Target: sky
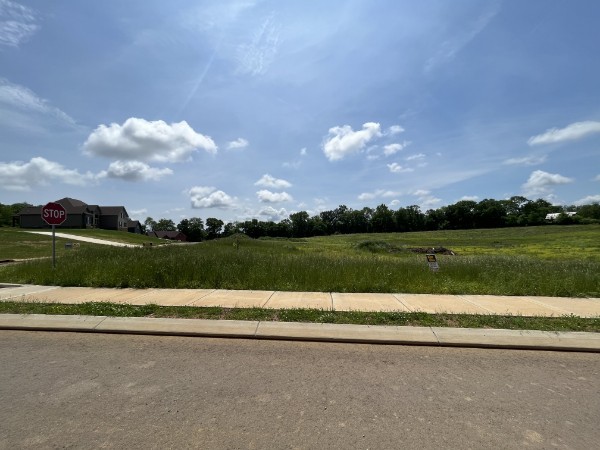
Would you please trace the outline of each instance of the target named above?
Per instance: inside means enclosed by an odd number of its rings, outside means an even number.
[[[394,209],[418,204],[423,212],[463,200],[503,199],[518,195],[564,205],[600,202],[600,3],[596,0],[451,0],[334,0],[328,1],[230,0],[112,0],[94,1],[0,0],[0,203],[28,202],[38,206],[67,196],[98,205],[124,205],[133,219],[219,218],[227,222],[254,219],[279,221],[300,210],[312,215],[344,205],[357,209],[385,204]]]

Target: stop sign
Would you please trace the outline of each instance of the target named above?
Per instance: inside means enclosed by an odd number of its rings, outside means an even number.
[[[67,216],[65,208],[58,203],[51,202],[42,207],[42,218],[47,224],[52,225],[60,225],[66,220]]]

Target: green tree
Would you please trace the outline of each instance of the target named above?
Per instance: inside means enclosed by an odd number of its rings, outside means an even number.
[[[144,226],[147,232],[148,231],[155,231],[156,224],[157,224],[155,220],[151,217],[147,217],[144,222]]]
[[[299,211],[301,212],[294,213],[289,216],[291,223],[291,231],[293,237],[306,237],[308,234],[308,225],[309,216],[306,211]]]
[[[166,219],[162,218],[157,221],[154,227],[153,225],[153,231],[174,231],[176,230],[176,226],[174,222],[170,219]]]
[[[208,239],[214,239],[220,236],[222,228],[224,224],[222,220],[214,218],[206,218],[206,230]]]

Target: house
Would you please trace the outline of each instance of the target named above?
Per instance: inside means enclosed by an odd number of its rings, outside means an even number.
[[[561,214],[564,214],[570,217],[576,215],[576,212],[565,212],[563,213],[550,213],[546,215],[545,219],[549,221],[553,221],[557,219],[558,219]]]
[[[127,231],[131,233],[139,234],[143,234],[143,229],[141,223],[137,220],[129,220],[127,224]]]
[[[150,231],[146,233],[148,236],[155,237],[162,239],[176,240],[184,242],[188,241],[187,240],[187,236],[183,233],[179,231]]]
[[[67,214],[67,218],[63,224],[56,226],[59,228],[96,228],[128,231],[129,218],[125,206],[109,206],[89,205],[79,200],[68,197],[55,201],[64,207]],[[50,226],[42,219],[41,214],[42,205],[37,206],[26,207],[17,214],[15,222],[22,228],[46,228]]]

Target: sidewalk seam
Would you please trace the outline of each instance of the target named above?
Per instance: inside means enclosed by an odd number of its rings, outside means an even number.
[[[102,317],[104,318],[91,329],[96,330],[98,326],[100,326],[108,317],[109,316],[104,316]]]
[[[265,308],[266,306],[269,302],[275,293],[279,291],[272,291],[271,295],[268,298],[261,306],[261,308]]]
[[[257,338],[258,330],[261,323],[260,319],[257,323],[256,327],[252,336],[253,339]]]
[[[439,338],[435,332],[435,330],[430,326],[429,328],[436,340],[438,346],[442,346],[441,342]]]

